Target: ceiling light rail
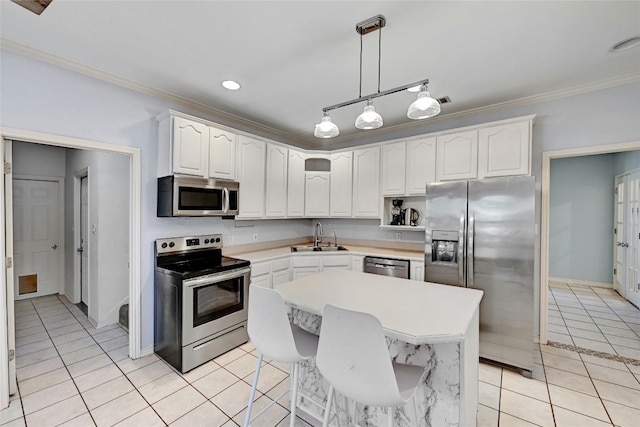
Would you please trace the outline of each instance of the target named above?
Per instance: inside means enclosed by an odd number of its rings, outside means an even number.
[[[339,130],[337,126],[328,115],[329,111],[361,102],[368,101],[363,112],[356,118],[355,125],[358,129],[366,130],[380,128],[383,124],[383,119],[375,110],[373,106],[373,99],[399,92],[412,88],[419,87],[420,91],[416,100],[408,107],[407,117],[413,119],[425,119],[439,114],[441,109],[438,101],[430,96],[427,87],[429,80],[425,79],[384,91],[380,91],[381,47],[381,30],[386,24],[386,17],[378,15],[356,24],[356,31],[360,36],[360,77],[359,97],[355,99],[322,108],[323,116],[320,123],[315,126],[314,135],[319,138],[331,138],[339,135]],[[378,91],[362,97],[362,35],[380,30],[378,42]]]

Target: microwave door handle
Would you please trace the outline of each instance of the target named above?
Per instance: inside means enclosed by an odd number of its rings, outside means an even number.
[[[229,208],[229,191],[227,187],[223,188],[223,213],[227,213]]]

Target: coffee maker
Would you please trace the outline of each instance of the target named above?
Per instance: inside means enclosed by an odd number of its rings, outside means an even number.
[[[403,212],[405,211],[401,209],[403,203],[403,199],[393,199],[392,202],[393,207],[391,209],[391,221],[390,225],[403,225],[404,221],[404,217]]]

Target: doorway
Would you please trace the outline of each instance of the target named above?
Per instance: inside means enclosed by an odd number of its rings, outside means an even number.
[[[76,234],[73,239],[77,244],[76,252],[80,254],[80,261],[78,264],[79,269],[74,276],[80,280],[78,288],[80,292],[80,301],[77,306],[88,316],[89,294],[89,240],[89,181],[88,170],[86,169],[76,176],[79,181],[79,193],[78,197],[74,199],[74,209],[79,217],[79,227],[76,228]]]
[[[13,177],[11,173],[11,140],[85,150],[101,151],[106,153],[127,155],[129,162],[129,174],[130,178],[128,196],[130,201],[129,206],[128,219],[130,233],[128,238],[130,251],[128,255],[129,265],[128,275],[129,298],[129,358],[136,359],[143,355],[140,326],[141,322],[140,302],[141,288],[140,266],[141,194],[141,153],[139,148],[118,145],[17,129],[2,128],[0,131],[3,142],[0,152],[0,160],[5,166],[4,185],[0,187],[0,215],[5,230],[3,242],[0,246],[0,261],[6,274],[0,275],[0,286],[6,292],[0,299],[0,337],[8,346],[0,345],[0,366],[10,366],[9,376],[0,376],[0,409],[8,406],[10,385],[15,383],[15,370],[11,370],[11,366],[15,361],[15,336],[10,331],[14,324],[13,297],[14,280],[12,263],[13,251],[13,218],[11,206]]]
[[[614,144],[601,146],[576,149],[562,150],[542,153],[542,177],[541,230],[540,286],[540,343],[547,343],[548,339],[549,323],[548,313],[549,297],[549,251],[550,229],[549,219],[550,215],[550,180],[551,160],[555,159],[614,153],[637,150],[640,149],[640,142],[628,142],[630,143]]]

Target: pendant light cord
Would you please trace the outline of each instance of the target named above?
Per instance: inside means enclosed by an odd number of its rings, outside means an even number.
[[[359,78],[360,82],[359,91],[359,98],[363,97],[362,96],[362,65],[363,45],[363,37],[361,32],[360,34],[360,61]]]
[[[380,27],[379,32],[379,46],[378,69],[378,93],[380,93],[380,83],[381,63],[381,41],[382,27]]]

